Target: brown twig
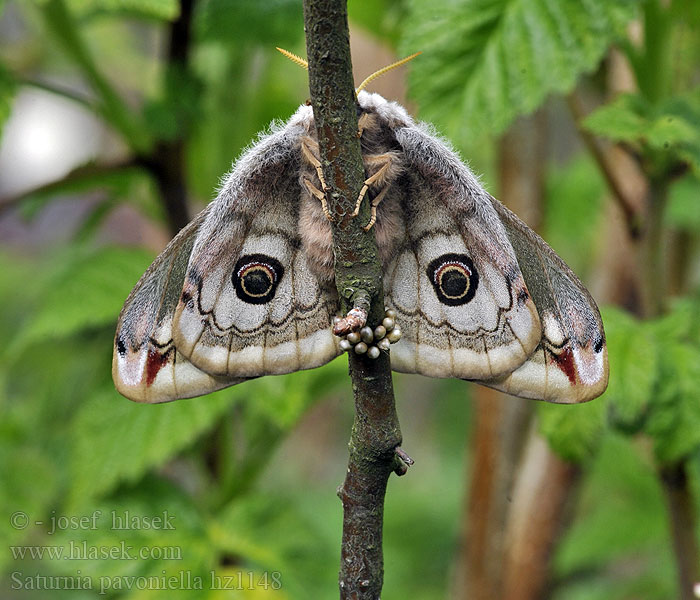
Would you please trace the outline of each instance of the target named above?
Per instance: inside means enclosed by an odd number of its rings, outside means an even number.
[[[695,508],[686,470],[686,461],[682,460],[677,463],[664,466],[659,470],[659,475],[668,504],[673,545],[676,561],[679,585],[679,599],[684,600],[691,600],[696,597],[693,591],[693,587],[700,578],[700,553],[695,535],[696,529],[696,521]]]
[[[324,178],[329,188],[327,198],[330,211],[335,218],[332,225],[335,260],[336,285],[346,314],[363,295],[371,300],[367,321],[369,325],[378,325],[384,315],[382,276],[374,233],[364,231],[363,225],[369,221],[369,210],[365,202],[357,219],[350,216],[365,179],[360,144],[357,134],[358,122],[350,55],[346,0],[304,0],[304,13],[309,69],[310,95],[313,106]],[[338,492],[343,504],[344,514],[339,583],[341,599],[377,599],[380,595],[383,579],[382,532],[384,499],[388,478],[393,470],[400,469],[400,459],[394,452],[402,440],[394,401],[389,358],[385,352],[375,361],[351,352],[349,359],[356,411],[349,448],[350,454],[346,478]]]
[[[583,141],[598,165],[610,190],[624,215],[628,233],[632,239],[638,239],[642,232],[642,217],[636,203],[629,198],[620,181],[608,152],[602,147],[599,140],[581,125],[586,113],[581,101],[575,90],[567,96],[567,103],[572,114],[578,131]]]

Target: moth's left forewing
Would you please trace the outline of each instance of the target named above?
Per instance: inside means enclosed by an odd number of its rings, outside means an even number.
[[[514,395],[560,403],[576,403],[588,401],[602,394],[608,383],[608,359],[603,324],[596,303],[578,278],[557,254],[533,231],[497,200],[492,202],[505,227],[540,315],[542,326],[542,338],[536,350],[524,364],[513,372],[499,379],[482,381],[482,383]]]
[[[320,366],[340,354],[338,340],[331,332],[331,317],[337,310],[337,296],[331,282],[322,281],[311,271],[303,248],[299,222],[301,188],[299,182],[301,139],[308,134],[312,108],[305,106],[281,129],[262,139],[239,160],[220,191],[200,229],[190,257],[184,282],[174,316],[173,336],[178,349],[198,368],[217,377],[250,377],[291,372]]]
[[[389,305],[396,309],[405,338],[392,351],[392,366],[396,370],[474,380],[518,396],[564,403],[584,402],[601,394],[607,385],[608,366],[604,332],[597,306],[581,282],[547,244],[507,209],[488,195],[461,160],[426,127],[414,124],[398,106],[376,100],[378,114],[391,126],[405,157],[407,174],[406,244],[390,267],[384,281]],[[478,274],[478,291],[462,306],[453,306],[438,294],[437,277],[461,261]],[[434,270],[433,256],[439,257],[440,269]],[[431,282],[437,294],[431,294]]]
[[[385,278],[388,304],[396,310],[404,336],[392,351],[392,369],[432,376],[475,379],[499,377],[515,369],[527,360],[541,338],[539,317],[505,230],[486,193],[471,172],[450,149],[422,127],[409,123],[393,129],[406,161],[405,196],[406,242],[389,268]]]

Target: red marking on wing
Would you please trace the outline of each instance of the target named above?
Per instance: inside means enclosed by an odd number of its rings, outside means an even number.
[[[573,354],[571,348],[566,348],[559,354],[551,353],[553,360],[560,369],[568,378],[572,385],[576,385],[576,367],[575,367]]]
[[[146,369],[146,385],[149,386],[153,383],[159,371],[168,363],[172,347],[162,354],[157,348],[151,347],[150,346],[147,358]]]

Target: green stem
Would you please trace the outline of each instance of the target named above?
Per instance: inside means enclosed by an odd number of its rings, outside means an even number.
[[[664,214],[669,194],[669,181],[665,176],[649,178],[649,188],[647,205],[646,232],[640,248],[640,254],[642,273],[644,279],[642,288],[643,296],[643,313],[648,318],[653,318],[663,314],[666,295],[666,281],[665,256],[663,244],[663,230]]]
[[[567,102],[579,134],[591,155],[596,162],[611,192],[614,199],[623,213],[627,230],[631,239],[636,240],[641,236],[641,216],[635,206],[633,199],[629,197],[621,183],[620,178],[609,152],[596,137],[583,127],[582,123],[586,115],[577,88],[567,96]]]
[[[667,95],[670,89],[671,75],[671,51],[670,37],[672,33],[672,26],[670,10],[662,5],[661,0],[647,0],[644,6],[644,50],[638,57],[635,65],[638,84],[641,90],[650,102],[657,103]]]
[[[670,524],[670,532],[675,555],[681,600],[690,600],[694,597],[693,586],[700,576],[700,554],[695,533],[696,516],[693,496],[686,473],[687,459],[684,458],[673,464],[660,466],[658,472],[659,481],[666,497]],[[649,190],[647,200],[647,213],[646,234],[642,241],[640,250],[641,270],[643,278],[642,287],[644,316],[649,319],[658,317],[664,313],[667,294],[666,269],[667,262],[664,250],[664,214],[667,205],[672,176],[668,171],[657,174],[648,174],[649,182]]]
[[[47,27],[61,44],[68,55],[80,69],[98,96],[101,106],[101,110],[108,122],[120,132],[131,149],[136,153],[143,153],[149,145],[149,140],[144,128],[140,126],[130,110],[99,70],[87,46],[81,37],[73,20],[63,0],[51,0],[42,6]]]

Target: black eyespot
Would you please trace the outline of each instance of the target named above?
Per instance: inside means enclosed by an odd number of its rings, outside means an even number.
[[[451,306],[458,306],[468,303],[474,296],[478,287],[478,274],[471,259],[466,255],[449,253],[441,256],[430,262],[427,269],[427,275],[433,286],[438,299],[444,304]]]
[[[119,355],[123,357],[126,355],[126,346],[124,342],[121,337],[117,339],[116,343],[116,347]]]
[[[597,354],[598,353],[603,349],[604,343],[604,339],[603,337],[599,337],[596,341],[594,345],[594,350]]]
[[[254,304],[263,304],[269,302],[274,296],[278,285],[284,274],[284,268],[277,259],[263,254],[252,254],[241,257],[236,264],[232,276],[232,281],[238,298],[247,303]]]

